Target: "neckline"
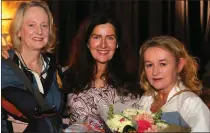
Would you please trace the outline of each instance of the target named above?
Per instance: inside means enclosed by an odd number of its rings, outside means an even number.
[[[27,66],[20,52],[16,51],[18,52],[15,52],[16,54],[19,59],[19,60],[23,66],[26,70],[31,71],[38,74],[37,72],[27,67]],[[47,66],[47,65],[41,53],[40,56],[42,64],[42,68],[41,71],[39,75],[43,75],[42,74],[46,68]]]
[[[190,91],[191,93],[191,90],[185,87],[181,81],[180,83],[176,84],[169,93],[168,96],[168,97],[166,101],[158,110],[160,110],[169,103],[171,103],[169,102],[177,96],[183,93],[184,92]],[[156,104],[154,103],[155,101],[155,96],[157,96],[157,92],[154,97],[154,99],[150,107],[151,110],[152,104]]]

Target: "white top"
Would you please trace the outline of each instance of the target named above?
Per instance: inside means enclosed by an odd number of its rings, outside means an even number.
[[[38,73],[28,68],[27,67],[25,63],[22,58],[19,58],[19,66],[21,69],[21,62],[22,60],[22,64],[26,67],[27,70],[31,72],[34,76],[35,80],[37,84],[37,86],[39,90],[43,95],[44,93],[44,91],[40,76],[39,75]],[[41,57],[43,62],[42,71],[40,72],[44,72],[46,68],[47,67],[47,63],[46,62],[43,58],[41,54]],[[45,79],[47,75],[47,73],[46,72],[41,75],[44,79]],[[50,61],[50,58],[47,59]]]
[[[193,92],[187,91],[180,93],[180,94],[173,97],[173,95],[182,90],[187,89],[187,87],[181,84],[179,86],[175,85],[177,86],[173,87],[169,94],[165,105],[163,105],[161,109],[162,109],[163,112],[174,112],[176,111],[180,113],[180,114],[188,125],[191,127],[191,132],[210,132],[210,111],[203,101],[195,94]],[[149,111],[150,111],[151,103],[152,105],[154,99],[153,98],[152,96],[142,96],[138,104],[139,104],[141,109],[145,109]]]

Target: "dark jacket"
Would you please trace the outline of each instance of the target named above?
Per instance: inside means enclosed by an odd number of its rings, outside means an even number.
[[[44,60],[47,64],[42,74],[43,76],[43,74],[47,75],[44,79],[42,76],[41,80],[44,91],[44,94],[41,93],[43,96],[46,102],[49,106],[55,107],[55,111],[54,115],[50,116],[45,116],[37,117],[35,114],[35,109],[39,108],[37,101],[32,93],[28,91],[24,90],[24,81],[18,78],[18,77],[11,67],[9,66],[2,59],[1,68],[1,80],[2,96],[11,103],[22,112],[22,114],[28,119],[24,120],[23,119],[13,115],[3,109],[3,112],[1,112],[2,116],[2,132],[11,132],[12,130],[10,124],[11,123],[7,121],[7,116],[8,114],[14,117],[15,119],[26,122],[28,123],[28,127],[26,128],[25,132],[52,132],[54,127],[53,127],[51,121],[50,123],[50,119],[55,119],[56,125],[58,125],[55,130],[58,131],[63,128],[62,127],[62,119],[61,115],[63,103],[63,94],[62,94],[57,82],[56,72],[58,68],[56,64],[55,58],[53,58],[53,56],[42,55]],[[19,66],[29,79],[33,85],[33,89],[38,89],[36,80],[34,76],[21,62],[15,53],[11,50],[9,53],[14,62]]]

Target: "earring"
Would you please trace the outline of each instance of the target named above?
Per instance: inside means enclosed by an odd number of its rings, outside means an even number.
[[[116,47],[117,49],[118,47],[118,43]]]
[[[87,47],[89,50],[89,45],[87,43]]]

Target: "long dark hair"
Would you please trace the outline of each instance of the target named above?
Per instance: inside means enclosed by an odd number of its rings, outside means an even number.
[[[67,71],[65,72],[63,82],[64,89],[72,93],[78,93],[88,89],[91,87],[91,83],[94,79],[96,72],[95,73],[96,65],[96,61],[92,56],[87,46],[89,38],[92,32],[97,25],[108,23],[112,24],[115,28],[117,39],[117,43],[118,47],[115,52],[113,57],[108,63],[106,68],[105,75],[108,84],[116,88],[120,95],[126,95],[129,93],[137,94],[141,94],[141,89],[139,88],[137,76],[138,77],[137,57],[131,55],[133,52],[129,46],[123,38],[121,34],[122,32],[119,23],[109,14],[102,12],[92,15],[82,22],[76,36],[73,40],[71,45],[70,54],[69,67]]]

